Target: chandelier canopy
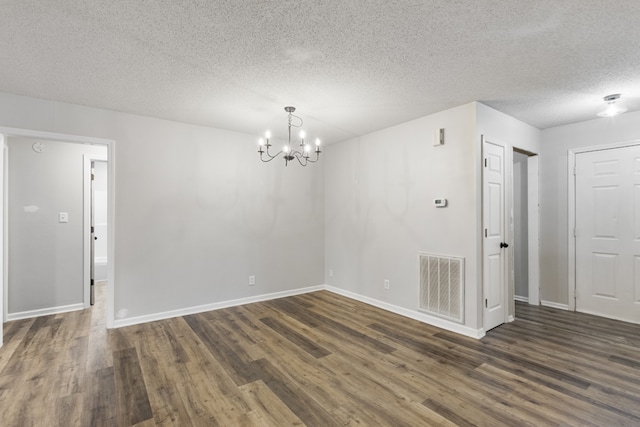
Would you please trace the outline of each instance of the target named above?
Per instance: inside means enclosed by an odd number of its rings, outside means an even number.
[[[270,154],[269,149],[272,145],[270,142],[271,134],[268,130],[263,138],[259,138],[259,149],[260,159],[264,162],[269,162],[275,158],[282,154],[285,161],[285,167],[290,161],[297,160],[303,166],[307,166],[308,163],[314,163],[318,161],[321,152],[320,147],[320,140],[316,137],[314,151],[316,159],[312,159],[310,155],[313,147],[309,144],[305,143],[305,132],[300,129],[299,136],[300,140],[299,145],[299,149],[292,149],[291,140],[291,127],[302,127],[303,123],[301,118],[293,114],[295,107],[287,106],[283,108],[288,114],[288,140],[281,150],[274,155]],[[294,124],[294,120],[298,122]]]

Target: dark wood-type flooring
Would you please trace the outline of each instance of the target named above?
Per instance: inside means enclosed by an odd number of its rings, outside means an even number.
[[[597,426],[640,425],[640,326],[580,314],[517,304],[517,321],[492,330],[481,340],[466,338],[324,291],[107,331],[104,325],[104,311],[100,308],[5,323],[4,347],[0,349],[0,426],[254,426],[322,426],[472,426]]]

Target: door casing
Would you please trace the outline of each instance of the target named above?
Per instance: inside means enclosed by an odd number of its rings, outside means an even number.
[[[640,139],[615,143],[576,148],[568,150],[567,173],[568,180],[567,185],[568,192],[567,199],[567,204],[568,227],[567,231],[568,251],[568,271],[567,290],[568,300],[567,309],[570,311],[576,311],[576,240],[575,236],[576,224],[576,178],[575,174],[576,160],[576,155],[581,153],[627,147],[631,146],[640,145]]]
[[[92,182],[91,178],[92,174],[92,163],[96,161],[103,161],[109,163],[108,156],[102,156],[94,154],[85,154],[83,157],[83,180],[84,184],[83,188],[84,192],[83,199],[84,200],[83,213],[84,220],[83,227],[83,234],[85,243],[84,250],[83,294],[84,294],[83,302],[86,309],[92,305],[91,296],[91,289],[92,271],[94,267],[94,261],[91,246],[93,245],[91,229],[92,224],[93,206]],[[111,186],[108,187],[108,194],[112,190]],[[111,220],[108,217],[108,222]]]

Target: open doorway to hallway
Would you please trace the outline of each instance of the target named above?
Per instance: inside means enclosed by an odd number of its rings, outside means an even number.
[[[538,196],[538,156],[520,149],[514,148],[513,153],[513,258],[513,293],[515,301],[527,302],[533,305],[538,305],[539,301],[538,226],[539,217],[538,212],[539,203]]]
[[[83,309],[89,307],[89,268],[97,260],[90,256],[90,223],[87,213],[88,187],[85,170],[88,160],[90,171],[91,161],[106,162],[113,151],[113,141],[94,138],[10,128],[0,128],[0,136],[4,143],[4,158],[1,174],[7,184],[3,190],[2,214],[4,219],[2,238],[4,274],[2,275],[3,301],[2,305],[4,321],[41,316]],[[113,165],[109,162],[103,164],[107,172],[102,183],[103,199],[103,215],[108,225],[102,234],[106,251],[97,261],[105,265],[98,269],[107,303],[102,309],[107,313],[101,316],[103,325],[113,324],[113,229],[111,225],[113,208]]]

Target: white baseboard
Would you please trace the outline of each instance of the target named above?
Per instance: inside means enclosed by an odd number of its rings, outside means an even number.
[[[527,297],[515,295],[514,298],[515,302],[516,301],[527,303],[529,302],[529,298]]]
[[[475,329],[421,312],[408,309],[341,289],[326,285],[319,285],[304,288],[267,294],[208,304],[129,318],[116,319],[113,327],[117,328],[161,320],[182,316],[258,302],[324,290],[371,305],[378,308],[446,330],[477,339],[484,337],[485,333],[483,328]]]
[[[582,313],[600,317],[629,323],[633,323],[638,324],[638,321],[630,320],[631,319],[618,316],[613,316],[605,314],[600,313],[596,311],[584,310],[580,310],[579,313]]]
[[[232,307],[247,304],[275,299],[323,290],[325,289],[325,285],[318,285],[294,290],[278,292],[249,297],[190,307],[146,315],[128,318],[116,319],[114,323],[114,328],[117,328],[171,318]]]
[[[549,301],[541,300],[540,303],[541,305],[546,307],[558,309],[568,311],[569,309],[568,305]]]
[[[421,312],[408,309],[348,291],[327,285],[325,285],[325,289],[329,291],[382,309],[409,318],[456,333],[478,339],[485,336],[485,332],[483,328],[479,329],[475,329]]]
[[[48,308],[12,313],[7,313],[7,321],[11,321],[16,320],[37,317],[62,313],[80,310],[84,309],[84,303],[76,303],[78,304],[73,304],[62,306]]]

